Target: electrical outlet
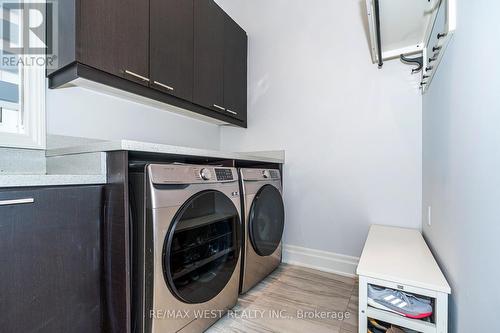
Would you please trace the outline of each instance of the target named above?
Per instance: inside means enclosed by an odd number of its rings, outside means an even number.
[[[430,206],[428,206],[427,215],[427,222],[428,226],[431,226],[432,224],[432,207]]]

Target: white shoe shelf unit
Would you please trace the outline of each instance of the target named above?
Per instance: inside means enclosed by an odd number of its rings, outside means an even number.
[[[359,333],[366,333],[368,317],[374,319],[423,333],[448,333],[448,296],[452,291],[419,230],[376,225],[372,225],[361,256],[357,271],[359,278]],[[420,296],[431,298],[433,306],[433,314],[430,321],[408,318],[395,313],[368,306],[368,284],[392,289]]]
[[[456,18],[456,0],[365,0],[366,4],[368,23],[371,55],[372,61],[382,68],[384,61],[400,58],[403,62],[417,66],[410,72],[414,74],[421,73],[420,87],[423,94],[429,88],[447,47],[455,32],[457,23]]]

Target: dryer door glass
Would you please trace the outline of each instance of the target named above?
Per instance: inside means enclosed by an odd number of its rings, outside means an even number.
[[[240,221],[237,209],[233,203],[227,196],[220,192],[214,190],[201,192],[190,198],[177,213],[165,240],[163,250],[163,270],[166,283],[176,297],[185,303],[202,303],[210,300],[220,293],[227,284],[237,266],[240,246],[239,239]]]
[[[284,226],[284,206],[281,194],[276,187],[269,185],[264,185],[258,192],[253,200],[249,215],[249,236],[253,247],[257,254],[261,256],[268,256],[275,252],[281,242]]]

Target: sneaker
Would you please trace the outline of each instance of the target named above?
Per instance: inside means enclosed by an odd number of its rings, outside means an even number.
[[[367,333],[386,333],[386,331],[382,331],[370,326],[368,326],[367,331]]]
[[[428,317],[432,315],[432,308],[430,300],[419,297],[396,290],[368,285],[368,305],[380,309],[392,312],[409,318],[420,319]]]
[[[369,323],[368,325],[367,332],[370,333],[386,333],[386,330],[381,330],[375,327]]]
[[[389,329],[388,328],[384,326],[374,319],[370,318],[368,318],[368,323],[371,327],[381,331],[384,332],[385,332]]]
[[[396,326],[392,325],[387,329],[386,333],[419,333],[419,332],[412,330]]]

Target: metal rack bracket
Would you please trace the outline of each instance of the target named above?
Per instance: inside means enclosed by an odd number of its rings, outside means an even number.
[[[433,79],[442,60],[444,54],[456,30],[457,24],[456,0],[442,0],[440,8],[436,12],[436,16],[426,36],[425,48],[423,50],[424,69],[422,73],[422,78],[421,85],[423,94],[428,90]],[[439,26],[442,20],[443,25]],[[440,30],[444,27],[444,31]]]
[[[422,70],[422,78],[420,86],[424,94],[427,90],[441,62],[444,53],[456,29],[456,0],[409,0],[405,2],[384,0],[365,0],[366,4],[372,62],[382,68],[383,62],[392,59],[399,59],[418,66],[412,70],[412,74]]]

